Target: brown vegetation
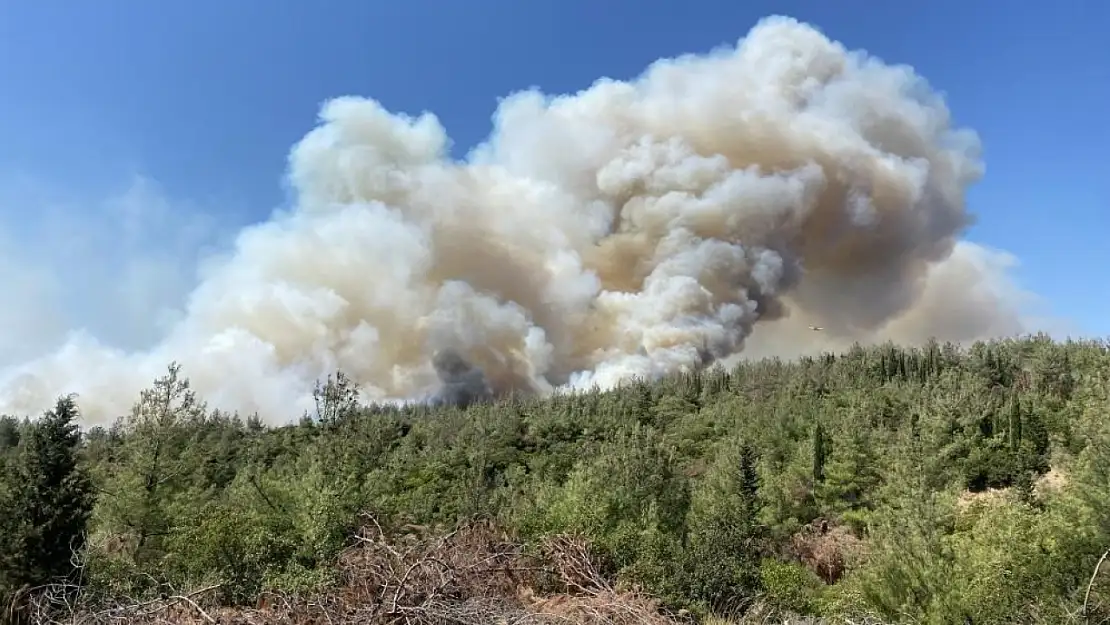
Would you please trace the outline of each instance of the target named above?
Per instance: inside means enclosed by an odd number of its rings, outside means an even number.
[[[340,578],[338,584],[310,597],[264,592],[253,608],[214,607],[214,585],[185,593],[167,593],[155,600],[95,607],[87,604],[72,586],[54,585],[23,595],[28,620],[35,625],[176,625],[323,625],[403,623],[407,625],[439,624],[474,625],[493,623],[533,624],[644,625],[674,623],[684,619],[664,614],[657,603],[632,590],[618,590],[601,574],[585,540],[571,536],[557,536],[545,542],[533,556],[490,522],[474,522],[436,539],[409,533],[389,540],[372,516],[339,558]]]
[[[820,520],[808,525],[792,537],[791,548],[793,555],[827,584],[835,584],[843,576],[852,560],[860,555],[863,543],[847,527],[829,524],[828,520]]]

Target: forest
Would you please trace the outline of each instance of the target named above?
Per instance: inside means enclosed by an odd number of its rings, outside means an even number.
[[[49,412],[0,419],[0,604],[7,623],[459,623],[751,623],[1090,624],[1110,622],[1110,341],[1059,341],[1036,335],[961,346],[931,342],[916,349],[887,344],[792,360],[768,359],[626,383],[614,390],[503,397],[470,405],[360,405],[357,388],[340,372],[317,386],[315,411],[301,415],[232,415],[199,401],[181,367],[172,363],[112,426],[80,429],[80,396],[60,397]]]

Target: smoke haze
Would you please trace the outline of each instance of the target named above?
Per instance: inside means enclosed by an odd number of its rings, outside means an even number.
[[[295,209],[241,231],[229,255],[208,265],[181,316],[151,350],[121,351],[79,335],[55,352],[0,372],[0,412],[38,413],[64,392],[78,392],[86,421],[104,422],[123,412],[170,361],[179,361],[200,394],[218,407],[258,413],[272,422],[287,422],[310,406],[313,381],[339,369],[360,384],[368,400],[414,399],[464,403],[509,390],[544,393],[561,386],[610,386],[629,376],[654,376],[715,361],[773,354],[787,355],[869,341],[967,340],[1026,331],[1022,293],[1007,279],[1008,255],[959,240],[970,221],[964,194],[984,173],[976,134],[954,127],[941,97],[908,67],[890,66],[839,45],[808,26],[787,18],[767,18],[735,46],[704,55],[657,61],[633,82],[602,79],[578,94],[552,97],[531,90],[511,95],[496,110],[492,135],[463,162],[449,160],[449,137],[432,113],[413,118],[390,113],[372,99],[342,96],[323,105],[318,124],[290,152],[288,173],[297,195]]]

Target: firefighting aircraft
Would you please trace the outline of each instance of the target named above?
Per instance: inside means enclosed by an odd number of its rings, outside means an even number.
[[[810,325],[809,329],[813,331],[822,331],[825,329],[822,327]]]

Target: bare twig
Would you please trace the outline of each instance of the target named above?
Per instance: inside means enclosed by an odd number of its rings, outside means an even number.
[[[217,622],[197,604],[190,596],[182,595],[176,595],[170,599],[173,600],[183,601],[191,605],[204,619],[210,623],[214,624]],[[210,590],[215,587],[211,587],[205,590]],[[199,593],[193,593],[194,595]]]
[[[1085,592],[1082,610],[1083,617],[1088,624],[1090,620],[1088,609],[1091,592],[1102,565],[1110,554],[1110,549],[1107,549],[1097,562]]]
[[[682,625],[690,619],[666,614],[653,600],[635,591],[615,591],[583,537],[558,535],[545,542],[538,557],[527,556],[524,549],[487,522],[464,525],[442,537],[405,536],[403,546],[388,539],[372,515],[365,515],[365,525],[352,546],[339,555],[339,582],[305,596],[269,591],[260,593],[254,607],[215,607],[199,600],[198,596],[218,588],[218,584],[189,592],[172,591],[169,597],[109,600],[81,595],[79,586],[71,585],[38,591],[33,622],[37,625],[213,625],[220,623],[239,625],[304,625],[317,622],[332,625],[484,625],[495,622],[505,625]],[[560,581],[556,594],[539,594],[550,578]]]

